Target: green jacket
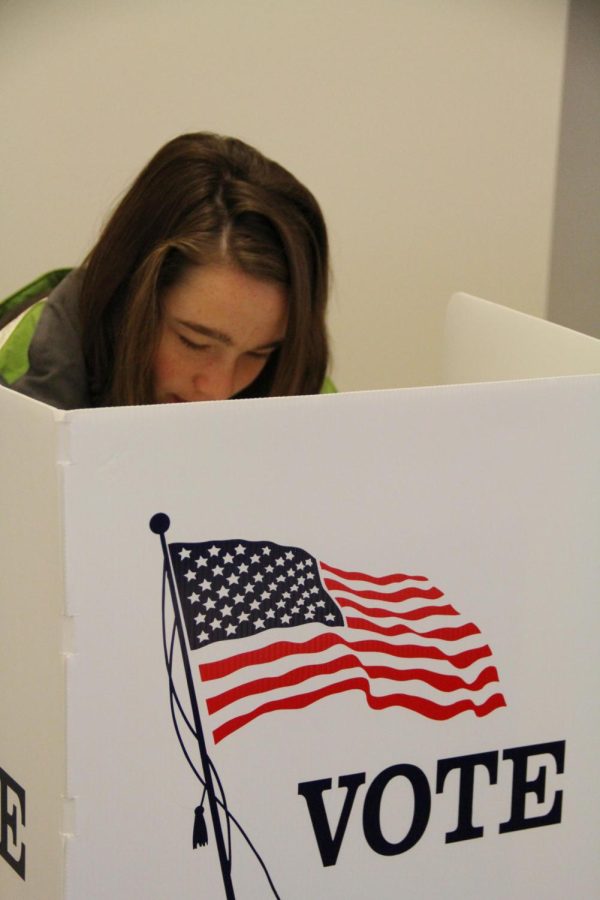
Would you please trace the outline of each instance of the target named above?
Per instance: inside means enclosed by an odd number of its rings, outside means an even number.
[[[23,289],[0,303],[0,384],[61,409],[87,408],[91,405],[86,372],[81,345],[78,302],[82,277],[81,270],[61,269],[48,273]],[[333,383],[326,377],[320,393],[336,392]]]
[[[80,270],[58,270],[44,276],[26,288],[4,301],[0,309],[0,383],[13,389],[53,406],[64,409],[84,408],[90,406],[87,379],[80,338],[78,299],[82,275]]]

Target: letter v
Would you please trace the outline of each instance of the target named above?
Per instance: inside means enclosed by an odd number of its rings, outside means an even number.
[[[298,793],[305,798],[308,808],[323,866],[335,865],[345,832],[358,787],[365,782],[365,773],[356,773],[338,777],[338,787],[345,787],[347,792],[336,830],[334,835],[332,835],[323,799],[323,792],[332,788],[332,779],[322,779],[300,783],[298,787]]]

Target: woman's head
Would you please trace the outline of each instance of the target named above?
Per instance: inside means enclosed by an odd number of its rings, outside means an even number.
[[[194,290],[207,288],[200,271],[231,273],[227,290],[251,285],[275,292],[285,305],[284,333],[280,335],[282,316],[273,318],[272,349],[249,384],[242,384],[241,395],[256,396],[318,392],[328,363],[324,321],[328,276],[328,250],[325,224],[316,200],[291,174],[240,140],[202,133],[180,136],[163,147],[140,174],[115,211],[86,262],[82,298],[83,341],[94,403],[131,404],[161,401],[155,386],[157,357],[169,319],[165,308],[184,292],[190,300]],[[235,335],[241,350],[255,351],[252,336]],[[252,304],[243,304],[248,323],[252,326]],[[254,291],[258,319],[263,293]]]

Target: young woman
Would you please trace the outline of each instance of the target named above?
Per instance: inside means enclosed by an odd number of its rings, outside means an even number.
[[[329,354],[324,320],[328,285],[328,243],[324,220],[314,196],[289,172],[240,140],[207,133],[181,135],[164,146],[141,172],[112,215],[98,242],[80,268],[67,275],[44,303],[24,310],[10,303],[10,323],[0,322],[9,336],[0,350],[0,382],[59,408],[139,404],[313,393],[328,389],[325,376]]]

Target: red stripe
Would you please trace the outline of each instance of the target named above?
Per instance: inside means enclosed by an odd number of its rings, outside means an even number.
[[[425,576],[417,575],[415,576],[398,573],[382,576],[373,576],[359,572],[350,572],[333,567],[321,561],[319,564],[320,568],[346,579],[353,580],[360,580],[376,584],[384,585],[402,582],[406,580],[421,581],[425,581],[429,580]]]
[[[401,613],[394,613],[395,618],[410,621],[419,621],[426,618],[434,616],[452,616],[459,615],[458,611],[448,603],[447,605],[436,607],[427,606]],[[342,607],[351,607],[370,616],[370,610],[336,595],[334,600]]]
[[[421,698],[406,694],[393,694],[375,698],[371,693],[368,680],[363,677],[357,677],[307,693],[274,701],[270,701],[250,712],[227,721],[213,731],[215,745],[227,736],[263,714],[276,710],[305,708],[327,696],[358,689],[363,692],[370,707],[378,710],[395,706],[406,708],[437,721],[445,721],[463,712],[471,711],[478,717],[482,717],[501,707],[507,705],[501,693],[496,693],[479,705],[470,699],[460,700],[446,706]]]
[[[460,615],[449,603],[438,607],[426,606],[400,613],[396,611],[389,613],[397,620],[417,621],[432,616]],[[334,598],[340,607],[354,609],[370,617],[375,617],[382,614],[379,610],[372,610],[362,605],[335,594]]]
[[[350,608],[362,613],[371,618],[384,618],[405,619],[409,613],[402,613],[395,609],[389,609],[373,606],[367,606],[356,601],[340,595],[335,595],[335,600],[337,604],[345,608]],[[439,609],[449,609],[448,604],[443,607],[425,607],[430,610],[434,608],[435,614],[439,614]]]
[[[295,643],[287,641],[280,641],[257,650],[238,654],[225,659],[199,665],[200,678],[205,682],[223,677],[248,666],[261,664],[294,655],[314,653],[318,653],[337,645],[342,645],[358,652],[377,652],[399,658],[427,658],[447,661],[457,668],[466,668],[474,662],[492,654],[488,645],[454,654],[447,654],[435,647],[424,647],[413,645],[396,646],[383,641],[371,640],[349,642],[336,633],[327,633],[302,643]]]
[[[239,685],[207,699],[206,703],[208,711],[211,715],[231,704],[248,697],[274,690],[295,686],[315,677],[332,674],[349,669],[360,668],[373,680],[379,678],[394,681],[420,681],[440,691],[448,693],[458,690],[479,691],[488,684],[500,681],[495,667],[489,666],[482,670],[473,681],[468,681],[456,675],[446,675],[419,668],[400,670],[386,666],[375,666],[365,665],[356,655],[348,654],[322,664],[298,667],[280,676],[265,677]]]
[[[365,619],[349,617],[347,619],[347,625],[356,629],[365,630],[383,635],[394,636],[402,634],[409,633],[428,638],[451,641],[455,641],[473,635],[480,634],[479,630],[472,622],[455,628],[440,628],[425,632],[419,632],[405,625],[383,626]]]
[[[413,599],[420,598],[431,600],[435,600],[443,597],[443,593],[439,589],[432,587],[426,589],[417,587],[400,589],[389,593],[385,592],[368,590],[356,590],[337,580],[329,578],[324,578],[324,584],[330,590],[342,590],[364,599],[382,600],[402,602]]]

